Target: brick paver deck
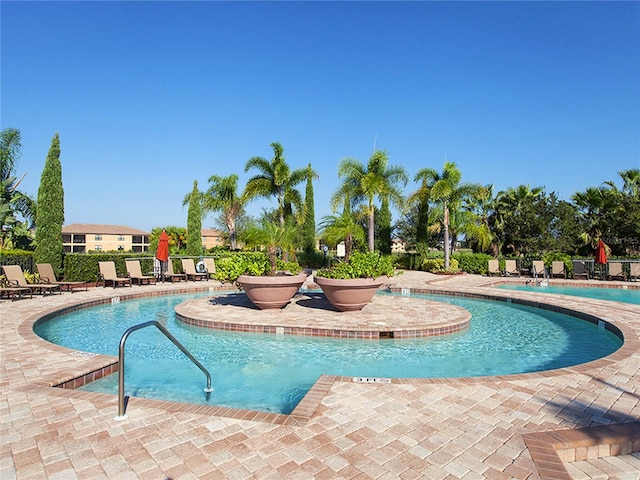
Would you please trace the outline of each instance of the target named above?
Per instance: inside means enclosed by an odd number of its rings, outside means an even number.
[[[638,478],[640,471],[638,456],[630,453],[640,449],[640,420],[640,306],[556,295],[491,289],[483,286],[498,280],[470,275],[441,277],[419,272],[407,272],[391,280],[393,287],[494,295],[536,303],[542,298],[555,308],[572,310],[613,323],[626,336],[623,348],[608,357],[585,365],[543,373],[485,378],[455,379],[406,379],[383,383],[355,383],[351,378],[323,376],[290,417],[131,398],[126,421],[116,422],[117,396],[49,387],[114,363],[114,359],[103,355],[85,356],[48,343],[33,334],[33,323],[47,313],[79,303],[105,301],[116,295],[146,294],[181,289],[207,289],[214,283],[195,282],[126,288],[91,288],[85,292],[0,302],[2,359],[0,385],[1,448],[0,479],[186,479],[245,478],[504,479],[587,478]]]

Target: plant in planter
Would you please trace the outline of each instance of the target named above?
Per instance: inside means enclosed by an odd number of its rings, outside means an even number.
[[[301,273],[301,267],[295,262],[282,261],[278,256],[278,249],[289,250],[292,246],[296,231],[295,227],[289,224],[281,225],[265,222],[260,225],[251,227],[244,236],[244,241],[249,245],[257,245],[266,247],[266,255],[255,256],[233,272],[240,274],[235,279],[235,283],[243,289],[254,305],[261,309],[272,309],[285,307],[307,278],[306,273]]]
[[[320,287],[331,304],[340,311],[352,311],[361,310],[373,297],[377,289],[385,283],[389,278],[395,274],[395,266],[391,256],[382,256],[376,252],[362,253],[356,252],[351,255],[349,263],[339,263],[328,269],[322,269],[317,271],[314,278],[315,283]]]

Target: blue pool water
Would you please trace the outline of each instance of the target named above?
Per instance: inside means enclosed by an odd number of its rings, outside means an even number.
[[[634,304],[640,304],[640,289],[605,288],[591,287],[583,287],[585,288],[551,285],[547,286],[519,285],[502,285],[497,288],[504,289],[526,291],[535,291],[545,293],[549,293],[560,294],[620,302]]]
[[[587,362],[607,355],[621,347],[621,340],[613,334],[592,324],[559,313],[512,304],[454,297],[420,296],[461,306],[472,313],[471,327],[467,331],[435,338],[372,341],[226,332],[185,325],[175,319],[173,307],[186,299],[209,295],[190,294],[148,298],[79,310],[43,323],[36,328],[36,333],[48,341],[74,349],[117,356],[119,341],[126,328],[150,320],[159,320],[211,371],[214,392],[209,399],[204,393],[205,377],[178,349],[154,327],[136,331],[128,338],[126,356],[126,395],[283,413],[290,413],[321,374],[352,376],[410,378],[423,377],[460,377],[522,373],[563,367]],[[117,374],[82,387],[86,390],[117,394]]]

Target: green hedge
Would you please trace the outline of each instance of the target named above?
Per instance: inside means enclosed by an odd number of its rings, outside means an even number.
[[[467,273],[474,274],[486,275],[488,271],[488,261],[494,257],[490,255],[479,253],[454,253],[451,258],[457,260],[459,269]]]
[[[98,262],[103,261],[114,261],[118,276],[127,277],[125,259],[140,259],[142,273],[153,272],[154,255],[148,254],[134,254],[130,253],[126,254],[116,253],[70,253],[65,255],[64,260],[64,276],[66,280],[71,281],[96,282],[99,276],[99,269]],[[182,271],[180,260],[172,259],[174,262],[174,268],[176,272]]]

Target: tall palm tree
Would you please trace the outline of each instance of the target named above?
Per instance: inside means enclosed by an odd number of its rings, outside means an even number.
[[[236,250],[237,246],[237,220],[243,213],[247,199],[237,193],[238,183],[238,174],[233,174],[229,176],[224,177],[213,175],[208,179],[210,186],[206,192],[203,204],[203,213],[214,212],[220,212],[229,234],[230,250]]]
[[[338,177],[343,179],[343,183],[332,197],[331,202],[332,208],[335,212],[337,206],[347,198],[351,198],[356,203],[364,202],[368,218],[368,244],[370,252],[375,250],[374,234],[375,220],[374,216],[375,208],[375,198],[381,200],[385,198],[395,205],[401,206],[403,198],[400,186],[404,187],[409,179],[403,166],[388,166],[388,156],[387,151],[375,150],[370,158],[366,167],[360,162],[351,158],[342,159],[338,168]]]
[[[425,178],[430,186],[430,196],[432,200],[441,204],[443,209],[443,220],[445,269],[449,269],[450,259],[450,239],[449,235],[450,221],[450,211],[456,213],[462,202],[465,198],[478,192],[482,187],[478,184],[465,183],[461,184],[462,174],[454,162],[445,162],[444,167],[442,172],[438,172],[434,169],[426,168],[419,170],[415,177]]]
[[[286,217],[293,214],[295,208],[297,222],[301,223],[304,218],[304,206],[300,192],[294,188],[308,177],[307,168],[291,170],[284,157],[284,150],[281,144],[274,141],[271,145],[274,152],[273,160],[269,161],[262,157],[253,157],[248,160],[245,166],[245,173],[253,168],[260,172],[248,180],[243,195],[248,201],[261,197],[267,198],[276,197],[278,205],[277,210],[280,226],[284,226]]]

